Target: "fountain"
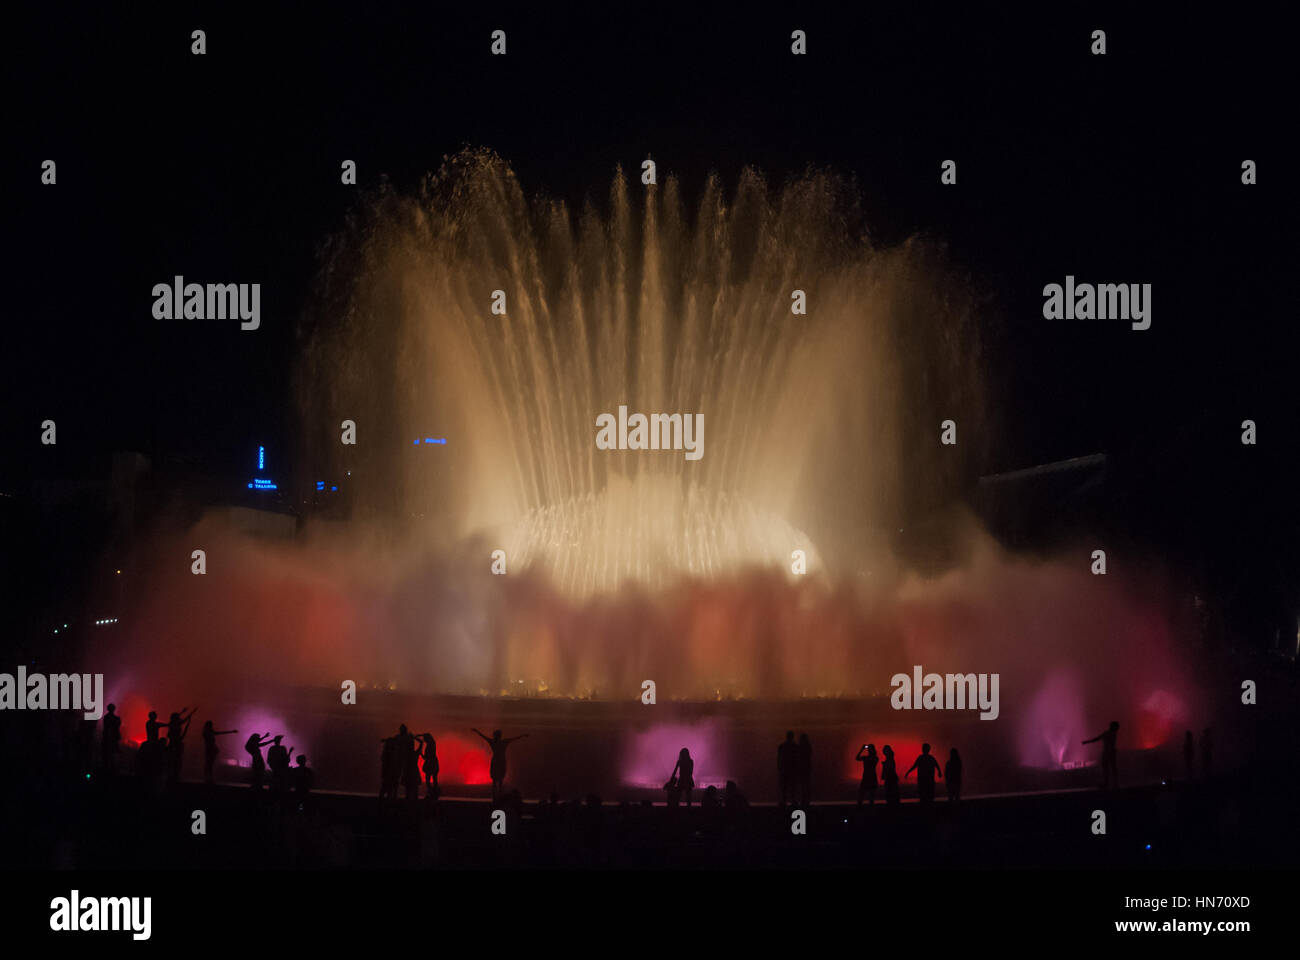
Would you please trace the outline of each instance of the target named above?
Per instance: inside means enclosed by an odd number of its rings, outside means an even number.
[[[352,509],[347,523],[310,522],[294,543],[257,542],[211,517],[152,546],[157,559],[116,662],[118,699],[169,690],[177,702],[292,703],[309,749],[316,728],[358,715],[337,701],[341,681],[353,681],[386,724],[417,715],[456,716],[438,738],[462,736],[468,724],[551,726],[558,744],[624,733],[621,782],[654,783],[663,757],[641,760],[635,736],[696,737],[711,772],[730,777],[743,757],[766,757],[770,727],[808,723],[829,740],[828,773],[863,742],[970,744],[990,769],[1082,763],[1077,742],[1115,716],[1157,745],[1195,695],[1181,670],[1159,583],[1090,576],[1086,561],[1012,556],[951,506],[991,430],[985,405],[975,297],[935,244],[918,240],[879,249],[863,230],[851,184],[816,170],[773,189],[753,170],[743,172],[729,200],[715,177],[702,186],[690,217],[677,182],[632,187],[616,172],[604,208],[528,198],[505,162],[487,151],[462,152],[411,194],[384,187],[358,204],[345,228],[324,246],[319,285],[306,313],[296,381],[305,463],[314,477],[340,478]],[[997,719],[889,711],[890,678],[919,664],[939,673],[998,674],[1003,705]],[[959,561],[921,573],[896,557],[892,538],[906,517],[942,517]],[[700,418],[699,457],[631,442],[621,410]],[[334,762],[368,779],[368,732]],[[198,578],[182,563],[196,543],[208,550],[208,574]],[[613,766],[597,771],[574,756],[574,778],[611,782]],[[606,701],[580,715],[563,703],[534,708],[528,699]],[[639,701],[645,679],[655,680],[660,704],[652,715]],[[956,447],[938,442],[946,419],[961,424]],[[356,444],[340,443],[342,421],[354,424]],[[728,708],[731,724],[701,710]]]
[[[382,191],[330,253],[318,326],[299,382],[314,460],[354,472],[361,515],[387,518],[415,536],[483,536],[506,551],[512,573],[535,569],[572,599],[607,594],[627,583],[658,590],[682,578],[714,578],[755,567],[790,569],[792,551],[802,550],[812,572],[852,575],[865,568],[901,509],[903,460],[916,470],[907,485],[918,488],[951,474],[928,442],[943,417],[959,413],[975,447],[983,417],[980,385],[969,359],[979,351],[969,297],[938,268],[936,252],[919,243],[881,252],[855,231],[851,190],[831,174],[813,173],[771,192],[757,172],[746,170],[730,204],[710,178],[689,221],[675,180],[637,190],[616,174],[605,217],[588,205],[576,220],[561,202],[528,201],[508,166],[492,153],[477,151],[455,156],[414,198]],[[600,447],[600,417],[621,408],[681,412],[708,423],[708,444],[697,457]],[[449,434],[445,470],[434,475],[412,440],[432,425]],[[346,417],[366,426],[370,437],[355,449],[339,445],[335,425]],[[792,312],[796,290],[806,299],[806,313]]]

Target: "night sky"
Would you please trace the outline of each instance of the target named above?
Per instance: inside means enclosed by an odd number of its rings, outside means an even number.
[[[463,145],[492,147],[511,163],[527,192],[602,201],[616,164],[634,172],[647,154],[681,180],[689,206],[711,170],[732,190],[742,166],[757,165],[774,184],[815,164],[855,177],[875,240],[893,244],[914,233],[941,240],[990,300],[983,371],[1002,433],[991,446],[988,473],[1099,451],[1130,462],[1169,498],[1171,522],[1198,503],[1213,527],[1295,531],[1297,301],[1290,267],[1295,257],[1294,68],[1285,33],[1246,9],[1139,15],[1123,6],[1025,15],[999,10],[888,9],[868,4],[813,17],[798,6],[776,15],[747,5],[731,18],[640,7],[631,16],[594,6],[587,13],[478,7],[461,17],[433,5],[403,13],[314,6],[285,14],[260,8],[28,14],[11,25],[11,99],[4,156],[9,238],[0,488],[21,491],[118,449],[189,458],[215,473],[242,469],[256,443],[290,450],[294,428],[290,378],[319,245],[341,226],[360,189],[339,184],[340,161],[356,160],[362,190],[387,179],[406,190]],[[261,282],[262,329],[244,334],[235,322],[154,320],[151,287],[178,274],[198,282]],[[1044,321],[1041,288],[1069,274],[1081,281],[1153,284],[1153,328],[1136,334],[1122,321]],[[1249,416],[1259,424],[1260,445],[1243,466],[1239,422]],[[39,422],[58,421],[58,452],[39,446]],[[958,186],[939,185],[939,162],[958,161]],[[807,30],[809,55],[790,55],[790,30]],[[508,56],[489,55],[490,32],[507,30]],[[1107,30],[1108,55],[1089,55],[1092,29]],[[58,186],[39,183],[43,159],[58,161]],[[1257,161],[1259,185],[1241,185],[1241,160]],[[207,30],[207,56],[190,55],[193,28]]]

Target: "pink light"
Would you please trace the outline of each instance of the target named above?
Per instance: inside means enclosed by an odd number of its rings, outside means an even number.
[[[1076,670],[1071,667],[1059,667],[1048,676],[1030,704],[1018,733],[1020,760],[1023,765],[1049,769],[1061,769],[1066,762],[1087,759],[1080,741],[1096,733],[1085,731],[1083,698]]]
[[[282,744],[287,748],[292,748],[291,762],[296,762],[296,756],[301,753],[307,755],[311,766],[311,748],[302,736],[289,729],[281,717],[263,708],[245,707],[235,713],[232,728],[239,731],[239,735],[220,739],[235,741],[229,744],[222,742],[220,746],[223,753],[235,758],[240,766],[249,767],[253,759],[244,749],[244,744],[253,733],[264,734],[268,733],[272,736],[283,735]],[[192,729],[187,741],[193,738],[196,731]],[[267,748],[262,748],[262,756],[265,761]]]
[[[660,790],[670,777],[680,750],[684,747],[688,749],[695,763],[693,778],[698,791],[712,785],[722,789],[727,779],[731,779],[725,748],[725,734],[715,720],[705,720],[695,724],[664,724],[652,726],[648,730],[630,734],[626,742],[621,770],[621,780],[626,785]]]

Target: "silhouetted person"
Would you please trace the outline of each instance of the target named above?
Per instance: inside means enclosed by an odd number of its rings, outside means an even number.
[[[201,734],[204,746],[204,782],[210,784],[214,782],[213,770],[219,751],[217,744],[216,737],[239,732],[238,730],[216,731],[212,721],[208,719],[203,726]]]
[[[1118,730],[1120,725],[1117,721],[1111,721],[1107,730],[1095,737],[1081,742],[1085,745],[1101,740],[1102,746],[1103,789],[1108,789],[1113,785],[1118,787],[1116,744]]]
[[[153,743],[157,742],[159,735],[159,730],[163,725],[157,718],[157,711],[149,711],[146,723],[146,743]]]
[[[1183,747],[1183,752],[1185,764],[1186,777],[1190,782],[1194,777],[1195,751],[1195,739],[1192,731],[1186,730]]]
[[[273,738],[272,744],[267,753],[266,762],[270,769],[271,775],[270,779],[272,794],[281,795],[287,792],[289,785],[290,760],[291,748],[286,748],[282,743],[283,735],[278,735]]]
[[[812,773],[812,750],[809,738],[806,733],[800,733],[795,756],[797,760],[796,764],[798,801],[801,807],[807,808],[810,804]]]
[[[422,734],[423,747],[422,752],[423,770],[426,786],[426,798],[431,800],[436,799],[440,796],[440,788],[438,784],[439,764],[436,749],[436,741],[430,733]]]
[[[935,775],[942,776],[939,770],[939,763],[931,754],[931,745],[923,742],[922,751],[904,776],[910,776],[913,770],[917,772],[918,795],[920,802],[929,803],[933,801],[935,789]]]
[[[499,799],[505,779],[507,766],[506,761],[506,751],[509,744],[524,738],[527,734],[509,738],[503,738],[501,729],[494,730],[492,738],[488,737],[476,728],[471,729],[490,745],[492,753],[490,764],[490,775],[493,786],[493,802]]]
[[[163,772],[165,760],[165,739],[160,739],[156,736],[151,740],[146,735],[146,740],[139,747],[136,758],[136,773],[152,787],[154,782]]]
[[[183,713],[175,712],[171,713],[167,727],[168,731],[167,774],[169,783],[175,784],[179,781],[182,769],[184,738],[187,733],[194,711],[189,710]]]
[[[1203,777],[1208,779],[1212,776],[1213,744],[1211,729],[1208,727],[1203,730],[1201,741],[1201,762]]]
[[[404,724],[399,727],[398,742],[398,759],[401,783],[405,788],[407,801],[414,801],[418,799],[420,780],[421,782],[419,739],[408,731]]]
[[[164,772],[166,757],[165,742],[160,741],[159,732],[164,725],[157,717],[157,711],[149,711],[145,726],[146,737],[137,754],[137,773],[152,785],[154,780]]]
[[[946,782],[948,798],[949,802],[957,802],[960,798],[963,775],[963,766],[961,758],[956,748],[951,748],[950,757],[945,766],[943,776]]]
[[[692,791],[694,787],[693,773],[694,763],[687,748],[683,747],[680,751],[677,762],[673,770],[671,777],[676,780],[680,795],[684,800],[687,807],[691,806],[692,798]]]
[[[116,773],[121,735],[121,719],[115,712],[115,704],[109,703],[103,718],[103,724],[101,748],[103,766],[106,773],[110,775]]]
[[[857,802],[858,808],[862,806],[864,795],[868,797],[870,805],[874,806],[875,793],[878,785],[877,774],[876,770],[879,759],[873,744],[864,744],[860,749],[855,759],[863,764],[861,783],[859,788]]]
[[[171,712],[167,725],[168,738],[171,743],[183,736],[188,727],[188,723],[196,710],[183,707],[181,712]]]
[[[730,814],[736,814],[748,808],[748,801],[734,780],[728,780],[725,785],[723,796],[723,804],[726,811]]]
[[[783,742],[778,746],[777,755],[777,768],[780,800],[780,804],[783,809],[794,799],[798,748],[793,731],[787,731]]]
[[[885,803],[890,804],[896,804],[900,803],[899,792],[899,785],[894,754],[891,745],[884,745],[882,749],[883,759],[881,766],[881,777],[885,794]]]
[[[664,784],[664,789],[666,796],[666,804],[670,809],[674,809],[678,807],[680,802],[681,793],[677,777],[673,776]]]
[[[253,790],[260,791],[265,777],[266,765],[261,752],[262,748],[269,746],[274,740],[269,733],[262,735],[254,733],[245,741],[244,749],[251,757],[250,770],[250,785]]]
[[[396,799],[398,784],[400,777],[400,770],[398,762],[398,738],[395,736],[382,739],[381,766],[381,787],[379,793],[379,799]]]
[[[314,783],[314,771],[307,766],[307,757],[300,753],[296,758],[296,766],[291,770],[291,775],[294,794],[301,808],[306,801]]]

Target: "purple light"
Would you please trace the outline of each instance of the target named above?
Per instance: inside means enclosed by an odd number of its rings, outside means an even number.
[[[293,749],[292,763],[299,753],[311,756],[310,746],[300,734],[288,728],[281,717],[265,709],[256,707],[243,707],[235,715],[232,727],[240,731],[238,735],[230,738],[236,743],[221,745],[223,754],[236,759],[239,766],[248,767],[251,763],[251,757],[244,749],[244,743],[253,732],[261,735],[269,732],[271,736],[283,735],[282,745]],[[262,748],[262,754],[265,761],[267,748]]]
[[[1061,667],[1050,674],[1038,691],[1025,714],[1018,738],[1021,764],[1054,770],[1087,759],[1087,752],[1079,742],[1096,731],[1085,731],[1083,698],[1077,673],[1073,668]]]
[[[696,724],[657,724],[644,731],[630,734],[625,744],[620,776],[625,785],[659,790],[670,777],[681,748],[687,747],[695,763],[694,778],[697,792],[712,784],[722,790],[727,779],[735,778],[729,770],[725,747],[725,734],[716,721],[706,720]]]

